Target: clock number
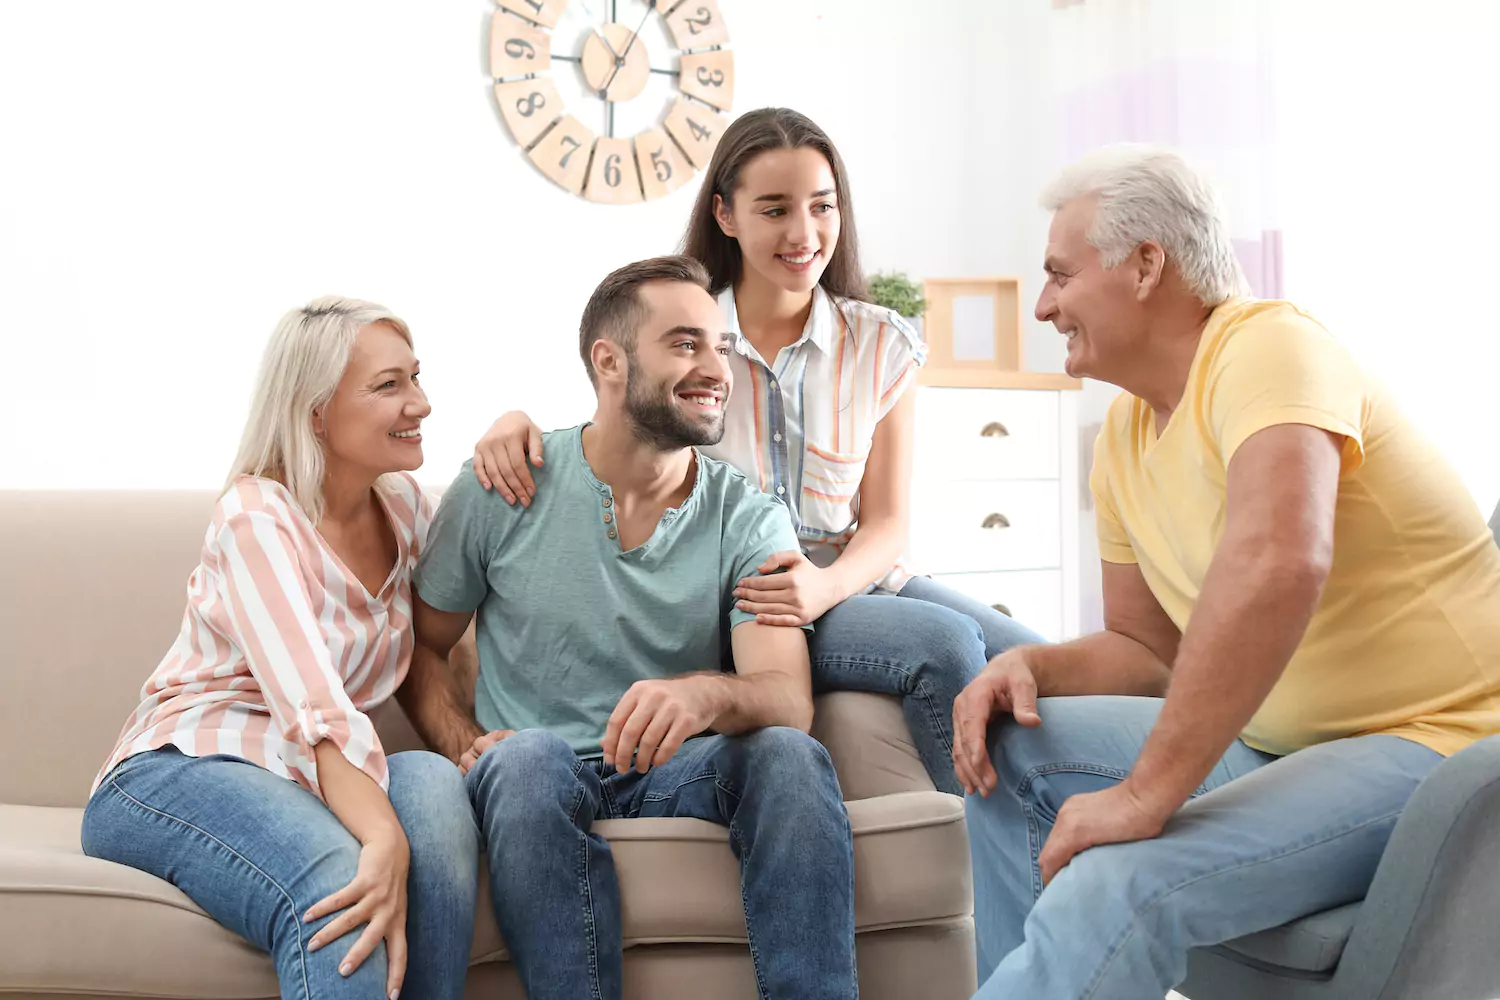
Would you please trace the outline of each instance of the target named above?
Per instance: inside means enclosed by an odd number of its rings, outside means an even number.
[[[570,136],[564,136],[561,140],[561,144],[571,144],[573,147],[564,154],[559,162],[559,166],[566,168],[570,158],[581,146],[579,141]]]
[[[703,66],[698,67],[696,76],[699,84],[706,86],[722,87],[725,79],[724,73],[722,69],[713,70],[710,74],[708,67]]]
[[[504,48],[506,54],[513,58],[535,59],[535,50],[531,43],[523,39],[517,38],[512,38],[506,41]]]
[[[699,141],[705,141],[712,136],[713,132],[699,125],[689,117],[686,121],[695,139]]]
[[[659,149],[651,154],[651,161],[659,182],[665,183],[673,176],[672,164],[663,158],[663,149]]]
[[[544,4],[543,0],[525,0],[523,1],[537,13],[540,14],[544,8]]]
[[[546,106],[545,97],[539,92],[533,92],[526,97],[516,100],[517,112],[524,117],[530,117],[538,110]]]
[[[604,177],[607,184],[611,187],[618,187],[622,179],[620,167],[621,158],[620,154],[611,154],[606,158],[604,170]]]
[[[694,35],[699,34],[701,29],[706,29],[712,24],[712,15],[708,7],[700,7],[697,11],[697,16],[702,20],[696,20],[692,17],[685,18],[686,23],[690,26],[690,33]]]

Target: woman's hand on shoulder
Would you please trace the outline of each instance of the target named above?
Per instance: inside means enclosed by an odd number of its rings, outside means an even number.
[[[759,575],[745,578],[739,581],[733,593],[739,610],[756,615],[757,624],[799,627],[814,622],[843,599],[832,573],[813,564],[800,550],[774,553],[757,570]]]
[[[541,429],[522,411],[510,411],[498,419],[475,446],[472,470],[483,489],[495,488],[511,505],[518,501],[524,506],[528,506],[536,491],[535,483],[528,468],[527,459],[537,467],[543,466],[543,444]]]

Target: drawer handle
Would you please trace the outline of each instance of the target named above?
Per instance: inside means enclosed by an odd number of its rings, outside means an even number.
[[[1008,607],[1002,603],[997,603],[990,606],[995,610],[1008,617],[1014,617],[1012,613]]]
[[[981,437],[1005,437],[1010,435],[1008,429],[1001,423],[997,421],[992,421],[984,426],[980,433]]]
[[[991,529],[1006,528],[1010,527],[1011,523],[1007,517],[998,513],[991,513],[985,517],[982,523],[982,527],[986,529]]]

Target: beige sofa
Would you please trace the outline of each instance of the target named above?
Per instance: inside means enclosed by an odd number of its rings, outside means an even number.
[[[214,497],[206,493],[76,492],[0,492],[0,958],[0,998],[123,997],[272,999],[278,992],[269,959],[212,921],[174,887],[138,871],[83,856],[78,827],[89,784],[135,702],[142,682],[170,644],[182,615],[186,577],[195,563]],[[866,1000],[968,998],[976,986],[968,847],[961,800],[934,791],[912,748],[896,701],[873,695],[838,693],[819,698],[815,733],[831,750],[847,797],[855,844],[859,977]],[[722,828],[696,820],[638,819],[600,823],[615,851],[624,905],[626,996],[659,1000],[756,997],[740,904],[738,868]],[[493,921],[483,880],[467,995],[494,1000],[524,996]],[[377,721],[389,750],[419,745],[393,701]]]

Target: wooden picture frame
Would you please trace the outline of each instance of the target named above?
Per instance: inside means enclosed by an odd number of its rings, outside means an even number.
[[[1080,382],[1064,374],[1024,371],[1023,297],[1020,278],[1010,276],[959,278],[931,278],[924,281],[926,308],[922,329],[928,350],[928,361],[921,370],[920,385],[986,388],[1077,388]]]

